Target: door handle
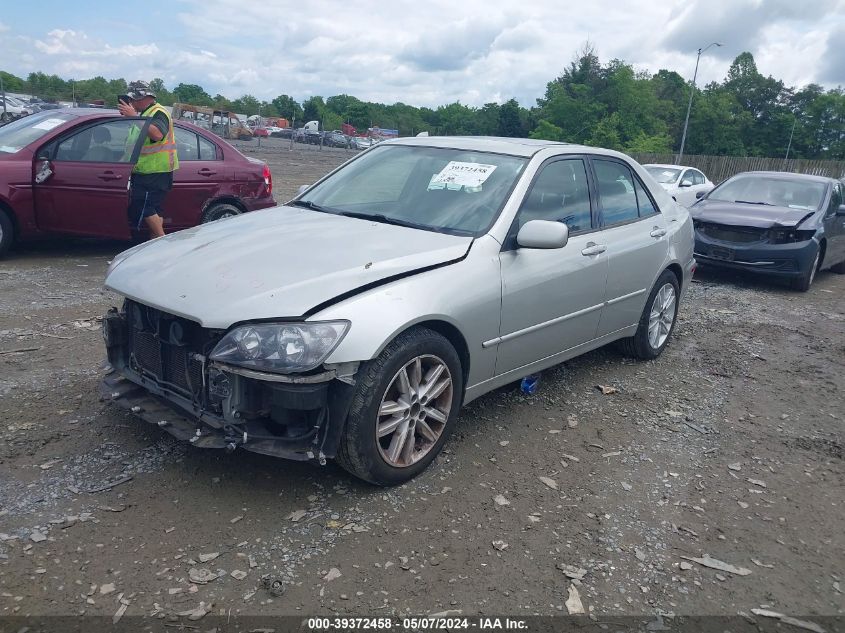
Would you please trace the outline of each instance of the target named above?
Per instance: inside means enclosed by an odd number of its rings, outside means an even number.
[[[122,178],[122,174],[116,174],[111,171],[106,171],[97,176],[102,180],[108,181],[111,180],[118,180]]]
[[[654,229],[650,232],[650,236],[657,238],[659,238],[665,236],[667,232],[667,230],[663,228],[658,227],[654,227]]]
[[[198,169],[198,174],[204,176],[211,176],[216,174],[217,172],[207,168],[203,168],[199,170]]]
[[[607,246],[602,244],[596,244],[590,241],[586,246],[581,252],[583,256],[589,256],[598,255],[605,252],[607,250]]]

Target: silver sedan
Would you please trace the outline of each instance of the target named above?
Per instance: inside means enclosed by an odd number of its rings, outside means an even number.
[[[357,477],[383,486],[402,483],[425,469],[442,449],[462,405],[497,388],[614,341],[633,357],[655,359],[670,341],[681,299],[694,271],[692,224],[689,215],[628,156],[609,150],[525,139],[428,137],[389,141],[370,148],[308,188],[286,205],[200,226],[140,245],[114,258],[105,285],[127,299],[105,317],[104,330],[110,368],[103,382],[103,394],[197,447],[237,449],[320,463],[333,458]]]

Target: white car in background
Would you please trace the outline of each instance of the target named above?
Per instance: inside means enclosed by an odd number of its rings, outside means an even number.
[[[686,207],[693,205],[697,200],[713,189],[715,185],[699,170],[688,166],[657,164],[647,164],[643,166],[650,175],[680,204]]]

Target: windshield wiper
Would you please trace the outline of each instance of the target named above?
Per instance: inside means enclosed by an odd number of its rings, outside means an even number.
[[[762,205],[767,206],[777,206],[769,202],[757,201],[735,200],[735,203],[750,204]]]
[[[320,212],[337,214],[338,212],[334,210],[324,206],[318,205],[310,201],[304,200],[295,200],[287,204],[294,206],[299,206]]]
[[[415,223],[390,217],[383,214],[372,214],[360,212],[344,211],[338,211],[337,213],[343,216],[366,220],[371,220],[382,223],[437,232],[442,232],[439,228]]]

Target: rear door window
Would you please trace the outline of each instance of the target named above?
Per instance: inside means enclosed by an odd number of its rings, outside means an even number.
[[[606,226],[623,223],[639,219],[639,208],[632,174],[629,168],[621,163],[614,161],[599,159],[594,159],[593,164],[596,176],[596,183],[600,199],[602,214],[602,224]]]
[[[217,147],[215,144],[202,136],[198,135],[197,134],[199,146],[199,160],[207,161],[212,160],[218,160]]]

